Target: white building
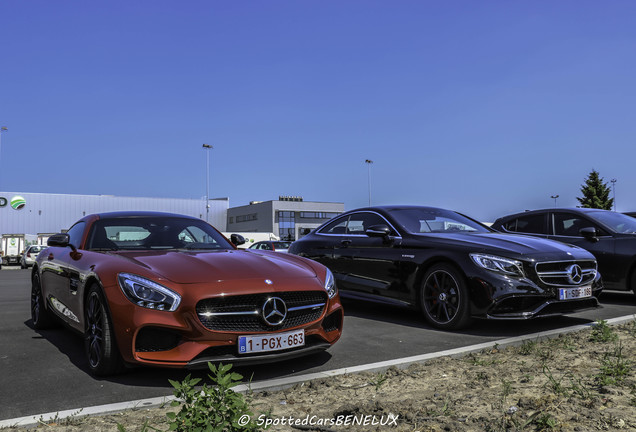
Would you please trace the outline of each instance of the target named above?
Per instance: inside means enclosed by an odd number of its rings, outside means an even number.
[[[183,214],[206,220],[206,205],[205,198],[197,199],[129,197],[106,195],[85,195],[7,192],[0,192],[0,234],[26,234],[57,233],[67,229],[76,221],[88,214],[117,211],[156,211]],[[210,199],[209,222],[222,232],[226,230],[226,216],[229,205],[229,198]]]

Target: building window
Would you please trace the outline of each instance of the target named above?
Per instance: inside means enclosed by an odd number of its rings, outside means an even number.
[[[341,213],[331,212],[300,212],[300,218],[315,219],[330,219],[340,214]]]
[[[291,241],[295,240],[295,212],[291,211],[278,211],[278,216],[279,236],[280,240],[287,240]]]
[[[229,222],[230,224],[234,223],[234,217],[229,217]]]
[[[257,220],[257,214],[255,213],[251,214],[238,216],[236,216],[236,221],[237,223],[241,222],[252,221]]]

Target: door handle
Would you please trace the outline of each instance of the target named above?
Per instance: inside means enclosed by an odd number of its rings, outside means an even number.
[[[353,241],[349,239],[345,239],[340,242],[343,247],[348,247],[352,242]]]
[[[52,260],[54,259],[54,255],[51,253],[50,253],[47,258],[50,262]]]

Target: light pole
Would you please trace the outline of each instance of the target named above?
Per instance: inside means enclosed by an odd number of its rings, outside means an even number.
[[[373,165],[373,161],[369,159],[366,159],[365,162],[367,164],[368,168],[368,192],[369,196],[368,201],[369,206],[371,206],[371,194],[370,175],[370,167],[372,163]]]
[[[552,195],[551,198],[554,199],[555,203],[554,206],[556,209],[557,205],[557,198],[559,198],[559,197],[558,193],[557,195]]]
[[[209,150],[213,148],[213,145],[203,144],[202,146],[206,151],[206,222],[210,223],[209,222],[209,207],[210,209],[209,200]]]
[[[4,126],[3,126],[1,127],[0,128],[0,163],[1,161],[1,148],[2,150],[1,141],[2,133],[8,130],[8,128]],[[0,166],[0,173],[2,172],[1,169],[1,163]]]
[[[617,181],[617,179],[612,179],[611,181],[612,185],[613,195],[613,200],[614,210],[616,213],[616,200],[615,189],[615,185]]]

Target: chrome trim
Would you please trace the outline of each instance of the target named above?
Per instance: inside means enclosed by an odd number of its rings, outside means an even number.
[[[212,317],[215,316],[229,316],[250,315],[259,315],[259,311],[255,310],[253,311],[231,312],[208,312],[198,313],[198,316]]]
[[[289,312],[294,311],[322,307],[326,305],[326,301],[325,303],[317,304],[302,306],[295,307],[291,308],[287,308]]]
[[[572,260],[546,261],[538,262],[534,264],[534,269],[535,273],[541,282],[549,286],[562,287],[573,287],[586,285],[593,282],[598,273],[598,265],[597,261],[588,259],[584,260],[570,259]],[[571,263],[579,265],[589,263],[594,263],[594,269],[581,269],[582,275],[583,276],[581,282],[576,284],[566,284],[552,283],[544,280],[544,277],[561,277],[568,278],[570,274],[567,270],[557,271],[552,271],[540,272],[537,267],[540,265],[549,264],[559,264],[562,263]],[[589,277],[586,280],[585,276]]]

